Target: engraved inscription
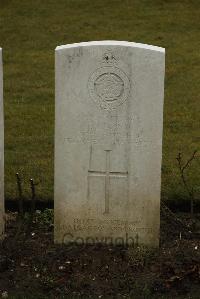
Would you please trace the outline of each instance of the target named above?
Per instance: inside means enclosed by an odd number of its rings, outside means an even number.
[[[70,224],[66,225],[64,224],[59,226],[59,229],[64,233],[70,231],[68,230],[73,231],[75,232],[87,230],[87,231],[96,230],[100,231],[107,230],[108,228],[112,231],[119,231],[136,232],[140,233],[145,232],[151,233],[154,231],[152,227],[145,227],[140,224],[140,221],[131,221],[133,222],[122,220],[117,220],[113,219],[113,220],[108,219],[104,220],[96,219],[77,219],[77,218]]]
[[[106,167],[105,171],[100,171],[91,169],[92,151],[92,146],[90,149],[90,158],[88,174],[88,196],[89,198],[90,190],[89,181],[89,177],[104,177],[105,179],[105,205],[104,214],[108,214],[110,210],[109,204],[110,194],[110,178],[127,178],[128,176],[128,172],[114,172],[110,170],[110,154],[111,150],[105,150],[106,156]]]
[[[73,221],[73,230],[75,231],[89,229],[96,229],[100,230],[107,229],[108,227],[112,229],[113,230],[126,231],[126,230],[135,231],[136,229],[143,230],[147,229],[149,230],[152,228],[145,228],[141,227],[141,223],[142,219],[141,218],[139,219],[134,221],[130,221],[118,219],[95,219],[89,218],[91,219],[84,218],[86,219],[75,218]],[[67,229],[67,227],[62,227],[63,231]]]

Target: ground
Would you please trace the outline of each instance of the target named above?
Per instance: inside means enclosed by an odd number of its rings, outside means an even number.
[[[37,213],[32,222],[31,216],[27,213],[24,219],[20,220],[15,212],[7,214],[6,238],[2,243],[0,249],[0,293],[2,297],[17,298],[102,298],[127,298],[131,299],[170,298],[199,299],[200,287],[200,214],[196,214],[192,219],[189,214],[173,214],[166,207],[162,207],[161,224],[161,243],[159,249],[148,249],[142,246],[134,248],[104,246],[104,245],[87,246],[69,245],[54,245],[53,238],[52,209]]]
[[[54,136],[54,50],[56,46],[69,43],[96,40],[125,40],[156,45],[166,48],[166,68],[165,91],[163,149],[162,180],[162,199],[167,200],[180,201],[188,196],[181,182],[177,165],[176,157],[180,151],[186,160],[195,149],[199,149],[199,119],[200,107],[199,102],[200,86],[199,82],[200,70],[200,58],[199,54],[200,42],[199,20],[200,10],[200,0],[105,0],[50,0],[46,1],[34,0],[0,0],[0,45],[3,49],[4,69],[5,130],[5,189],[6,199],[15,199],[17,195],[15,173],[19,171],[23,184],[23,197],[30,198],[30,186],[29,179],[34,178],[37,183],[36,196],[42,200],[53,200],[53,158]],[[190,184],[197,188],[200,177],[199,161],[194,160],[187,174]]]

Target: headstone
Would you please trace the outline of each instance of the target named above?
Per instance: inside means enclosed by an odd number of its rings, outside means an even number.
[[[3,104],[3,71],[2,54],[2,50],[0,47],[0,238],[2,238],[4,231],[4,123]]]
[[[160,192],[161,170],[164,82],[165,50],[159,47],[129,42],[108,41],[88,42],[57,47],[55,52],[56,80],[56,111],[55,134],[55,243],[67,243],[71,242],[88,244],[99,243],[134,245],[143,244],[151,246],[158,246],[159,242],[160,210]]]

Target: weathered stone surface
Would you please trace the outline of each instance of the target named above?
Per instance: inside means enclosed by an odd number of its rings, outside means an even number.
[[[103,242],[108,243],[136,243],[157,246],[159,242],[161,162],[162,152],[162,138],[165,52],[163,48],[134,43],[111,41],[104,41],[75,44],[56,47],[56,112],[55,135],[55,242],[68,242],[73,241],[81,243]]]
[[[4,123],[3,104],[3,71],[2,54],[2,50],[0,47],[0,239],[3,235],[4,229]]]

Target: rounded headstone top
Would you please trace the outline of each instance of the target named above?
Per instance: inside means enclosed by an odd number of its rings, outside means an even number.
[[[108,40],[104,41],[96,41],[84,42],[69,44],[58,46],[56,47],[56,51],[61,50],[72,48],[82,47],[97,46],[122,46],[126,47],[139,48],[158,52],[165,53],[165,48],[160,47],[156,46],[139,43],[124,41],[113,41]]]

